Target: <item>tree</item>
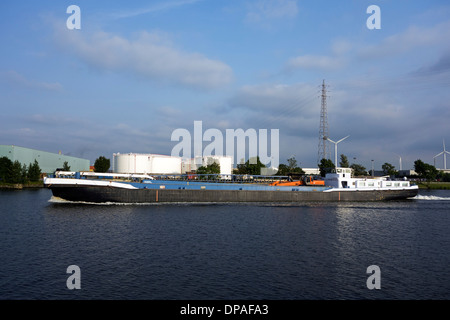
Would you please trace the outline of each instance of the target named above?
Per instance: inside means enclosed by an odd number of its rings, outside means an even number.
[[[347,156],[346,156],[343,154],[341,154],[340,157],[340,161],[339,166],[343,168],[347,168],[350,167],[350,164],[349,164]]]
[[[10,174],[11,176],[11,169],[13,165],[13,163],[9,158],[5,157],[1,157],[0,160],[0,181],[5,182],[9,182],[11,179]]]
[[[280,164],[278,168],[278,171],[276,175],[282,176],[286,176],[290,173],[305,174],[305,173],[302,168],[298,167],[296,158],[294,157],[290,157],[292,158],[287,159],[288,165],[284,164]]]
[[[260,162],[259,156],[257,156],[256,159],[256,164],[253,157],[252,159],[252,163],[251,164],[249,159],[245,164],[241,164],[237,165],[238,173],[239,174],[243,174],[260,175],[261,173],[261,168],[265,168],[265,165]]]
[[[367,176],[368,174],[365,167],[359,164],[353,164],[349,167],[353,169],[353,175],[356,176]]]
[[[326,159],[325,158],[321,159],[320,163],[318,166],[320,171],[320,175],[323,177],[327,174],[325,173],[330,173],[335,167],[334,163],[330,159]]]
[[[439,171],[439,172],[437,176],[438,179],[443,182],[450,182],[450,173],[444,173],[443,171]]]
[[[419,177],[428,181],[435,180],[438,174],[438,170],[433,166],[429,164],[423,162],[423,161],[419,159],[414,162],[414,167],[416,172],[419,176]]]
[[[28,170],[26,165],[24,164],[23,164],[21,172],[21,183],[25,183],[29,181],[28,174]],[[31,165],[30,163],[29,168]]]
[[[67,161],[65,161],[63,165],[63,171],[70,171],[70,168],[72,167],[69,166]]]
[[[288,175],[289,171],[289,167],[285,164],[280,164],[278,168],[278,170],[276,174],[276,175],[280,176],[284,176]]]
[[[389,163],[384,163],[382,166],[383,173],[386,175],[393,176],[397,175],[398,173],[399,172],[395,170],[395,166]]]
[[[34,162],[34,163],[29,165],[28,169],[27,176],[30,181],[39,181],[41,174],[41,170],[37,161],[36,159]]]
[[[17,160],[13,162],[10,172],[10,180],[6,182],[8,182],[16,184],[21,183],[24,181],[22,180],[23,174],[23,168],[21,163]]]
[[[101,156],[95,160],[94,167],[94,172],[107,173],[110,167],[110,160],[103,156]]]
[[[289,173],[294,173],[303,174],[305,173],[302,168],[300,168],[297,164],[297,160],[294,158],[296,157],[292,157],[288,159],[287,158],[288,163],[288,167]]]
[[[289,169],[292,170],[295,168],[297,168],[297,159],[296,161],[295,157],[292,157],[287,159]]]
[[[0,179],[2,182],[18,184],[21,183],[25,183],[29,181],[39,181],[41,173],[41,170],[36,159],[33,164],[29,163],[28,167],[24,164],[22,164],[17,160],[13,162],[7,157],[2,157],[0,160]]]
[[[198,174],[220,174],[220,165],[214,161],[206,166],[202,166],[197,169],[196,172]]]

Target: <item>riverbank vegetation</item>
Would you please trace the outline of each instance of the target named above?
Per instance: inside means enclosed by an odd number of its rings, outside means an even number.
[[[406,178],[411,179],[412,182],[416,184],[422,189],[437,189],[450,190],[450,173],[439,170],[434,166],[423,162],[423,161],[419,159],[414,162],[414,169],[416,175],[407,176]],[[341,153],[340,158],[339,167],[352,168],[354,176],[372,176],[372,170],[367,171],[366,168],[359,164],[350,164],[347,157]],[[396,170],[395,166],[389,163],[384,163],[382,166],[382,171],[383,175],[391,177],[393,179],[400,179],[405,178],[399,175],[399,171]],[[331,170],[335,168],[334,163],[328,159],[322,159],[318,166],[320,170],[320,174],[323,178],[327,172],[331,172]],[[284,168],[281,164],[280,169]]]
[[[13,188],[18,189],[25,187],[38,187],[42,186],[41,175],[41,170],[37,161],[36,160],[28,165],[22,164],[17,160],[13,162],[7,157],[2,157],[0,160],[0,186],[4,188]]]
[[[439,190],[450,190],[450,182],[417,182],[417,186],[418,185],[420,189]]]

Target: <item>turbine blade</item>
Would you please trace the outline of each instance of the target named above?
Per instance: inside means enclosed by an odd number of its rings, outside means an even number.
[[[347,136],[343,138],[336,143],[338,143],[344,140],[350,136]]]

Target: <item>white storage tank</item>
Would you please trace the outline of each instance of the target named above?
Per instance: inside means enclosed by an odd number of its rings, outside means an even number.
[[[128,173],[151,174],[181,174],[181,158],[163,155],[151,154],[141,154],[131,153],[125,154],[115,153],[113,156],[113,171],[116,173]]]
[[[232,157],[230,156],[221,156],[223,157],[219,157],[220,172],[223,176],[224,174],[228,175],[231,175],[232,173],[233,166],[232,161]]]
[[[152,155],[151,159],[152,163],[151,166],[151,172],[149,173],[170,174],[181,174],[181,158],[169,156],[159,155]]]
[[[201,166],[206,166],[214,162],[218,163],[220,166],[220,174],[225,175],[231,175],[233,167],[232,160],[232,156],[216,156],[207,156],[200,158],[187,159],[183,160],[182,165],[182,173],[185,173],[197,170]]]

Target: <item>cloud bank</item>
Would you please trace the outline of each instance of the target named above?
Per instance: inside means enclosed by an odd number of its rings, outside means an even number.
[[[232,80],[232,68],[221,61],[208,58],[201,54],[186,52],[176,48],[166,41],[165,37],[155,33],[143,32],[135,38],[131,39],[104,32],[97,32],[89,35],[82,31],[74,31],[58,28],[55,33],[55,41],[61,47],[71,53],[91,67],[104,71],[108,71],[131,74],[160,83],[176,84],[190,88],[205,89],[214,89],[229,84]]]

